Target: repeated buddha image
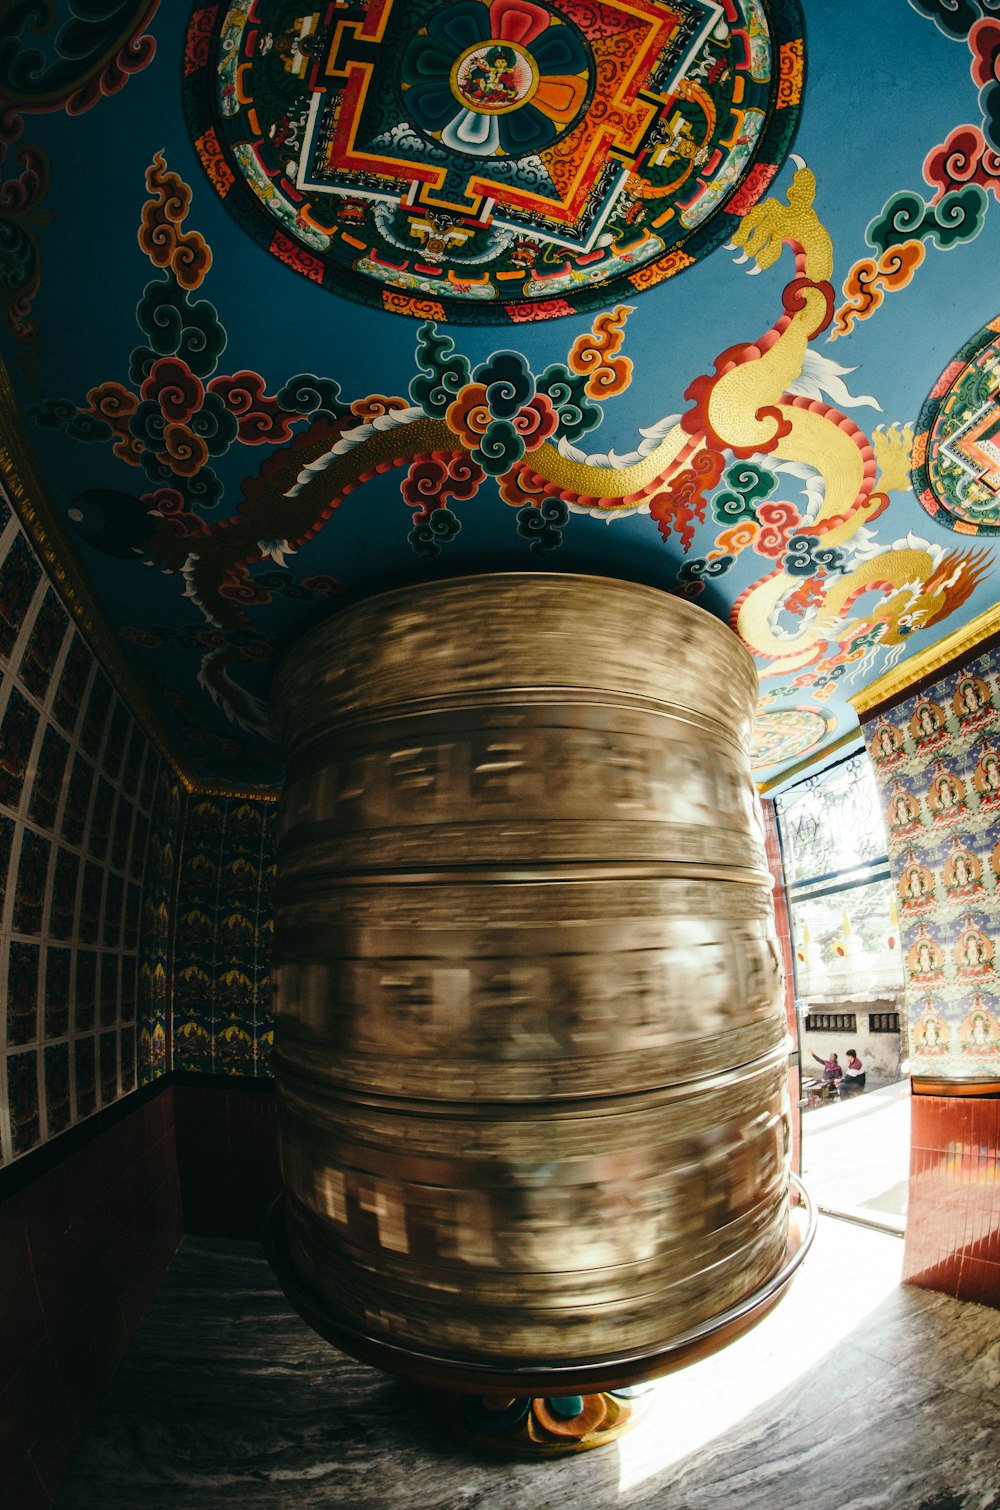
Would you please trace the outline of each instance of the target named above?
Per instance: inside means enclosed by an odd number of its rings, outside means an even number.
[[[967,815],[967,795],[965,783],[939,760],[934,767],[934,775],[927,792],[927,801],[933,823],[938,826],[949,825],[963,821]]]
[[[919,799],[899,782],[895,782],[890,791],[887,812],[887,824],[891,835],[897,839],[912,835],[921,829],[921,815]]]
[[[932,910],[935,905],[935,878],[929,868],[923,864],[914,849],[908,849],[901,858],[899,879],[897,883],[897,889],[903,914],[908,918]]]
[[[909,729],[915,744],[921,748],[931,748],[947,743],[950,736],[945,721],[943,710],[937,703],[925,698],[918,701],[909,721]]]
[[[962,919],[962,928],[952,950],[957,968],[956,973],[959,980],[966,981],[983,979],[994,975],[994,946],[992,940],[977,924],[971,915]]]
[[[985,744],[972,778],[973,785],[979,797],[980,810],[1000,807],[1000,750],[990,744]]]
[[[914,1025],[913,1034],[913,1045],[922,1056],[943,1057],[948,1054],[951,1035],[951,1029],[930,998],[926,998],[922,1004],[922,1009]]]
[[[974,1056],[989,1056],[1000,1039],[1000,1024],[977,991],[973,996],[971,1008],[959,1025],[959,1038],[963,1051]]]
[[[996,710],[992,701],[989,684],[981,678],[971,674],[966,674],[960,678],[952,700],[952,708],[960,726],[965,730],[981,728],[993,722],[996,716]]]
[[[923,924],[919,924],[913,945],[907,951],[906,959],[908,973],[911,983],[925,988],[929,986],[942,984],[945,980],[944,955],[937,941]]]
[[[905,752],[901,732],[887,720],[883,719],[878,723],[870,745],[870,752],[875,765],[887,769],[904,758]]]
[[[983,869],[981,861],[956,837],[952,842],[947,859],[941,873],[944,887],[949,898],[962,899],[983,893],[985,889],[982,880]]]

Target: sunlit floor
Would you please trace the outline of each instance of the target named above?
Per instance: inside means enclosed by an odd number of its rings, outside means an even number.
[[[428,1416],[426,1395],[343,1357],[318,1339],[289,1309],[253,1244],[186,1240],[120,1368],[58,1504],[60,1510],[202,1510],[238,1504],[248,1509],[343,1506],[388,1510],[584,1510],[648,1505],[676,1510],[723,1506],[770,1510],[882,1507],[894,1510],[1000,1510],[1000,1312],[898,1284],[903,1245],[899,1237],[822,1217],[816,1242],[785,1300],[757,1329],[718,1355],[658,1383],[649,1415],[631,1434],[602,1449],[542,1464],[479,1459]]]
[[[802,1168],[804,1180],[820,1209],[835,1211],[902,1233],[905,1223],[910,1137],[910,1106],[909,1079],[849,1099],[802,1112]]]

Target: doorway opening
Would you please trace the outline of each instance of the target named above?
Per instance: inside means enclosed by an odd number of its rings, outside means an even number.
[[[909,1154],[909,1071],[904,972],[895,893],[889,870],[887,840],[875,780],[867,754],[862,750],[843,757],[785,789],[775,798],[794,957],[797,1043],[801,1075],[800,1126],[803,1176],[820,1210],[901,1234],[905,1225]]]

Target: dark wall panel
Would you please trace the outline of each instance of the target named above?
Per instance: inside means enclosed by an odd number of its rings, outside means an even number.
[[[39,1159],[51,1165],[0,1202],[0,1483],[5,1503],[20,1509],[49,1503],[79,1445],[101,1393],[128,1344],[182,1237],[181,1205],[174,1130],[173,1091],[168,1086],[138,1104],[123,1102],[67,1135],[73,1151],[53,1165],[47,1148],[27,1157],[22,1171],[28,1177]],[[5,1172],[0,1197],[22,1172],[17,1166]]]

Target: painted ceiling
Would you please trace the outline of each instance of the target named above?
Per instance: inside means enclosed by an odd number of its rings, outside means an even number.
[[[338,0],[187,5],[144,0],[13,0],[0,6],[0,263],[3,465],[14,501],[61,577],[66,596],[191,782],[200,787],[274,789],[282,778],[266,712],[275,659],[308,628],[359,597],[389,586],[490,569],[603,573],[652,584],[725,618],[755,655],[761,680],[754,763],[762,785],[857,728],[857,703],[926,672],[941,648],[1000,630],[1000,0]]]

